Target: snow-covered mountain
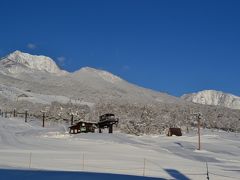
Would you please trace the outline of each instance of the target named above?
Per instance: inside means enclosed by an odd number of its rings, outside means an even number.
[[[65,74],[66,72],[59,69],[59,68],[54,61],[50,58],[45,56],[31,55],[27,53],[25,53],[18,51],[16,51],[12,53],[1,59],[0,64],[0,66],[1,70],[6,72],[7,73],[17,74],[22,72],[38,70],[39,71],[43,71],[60,75],[61,74]]]
[[[0,110],[11,111],[15,108],[20,111],[27,109],[34,114],[39,115],[41,109],[45,110],[54,117],[60,116],[64,119],[69,119],[69,113],[77,114],[79,118],[90,120],[96,120],[100,114],[111,112],[118,115],[121,121],[120,125],[120,129],[127,133],[136,134],[147,134],[162,133],[165,128],[171,126],[192,126],[193,122],[192,113],[197,112],[201,112],[206,118],[205,126],[211,128],[221,128],[229,130],[236,130],[235,125],[239,120],[240,112],[232,109],[222,107],[218,108],[193,103],[186,100],[188,96],[180,98],[163,93],[140,87],[128,82],[121,78],[106,71],[88,67],[84,67],[77,71],[72,73],[61,70],[51,58],[43,56],[38,56],[32,55],[18,51],[16,51],[1,59],[0,64]],[[224,103],[231,107],[231,104],[240,105],[236,98],[221,98],[216,102],[221,102],[225,99]]]
[[[188,94],[183,95],[181,98],[182,99],[192,102],[201,104],[212,105],[221,106],[233,109],[240,109],[240,97],[230,94],[219,91],[211,90],[205,90],[196,93]]]
[[[74,99],[82,99],[87,102],[95,103],[101,99],[112,101],[120,101],[134,103],[166,102],[169,103],[181,101],[180,99],[170,95],[153,91],[148,89],[142,88],[132,84],[109,72],[88,67],[85,67],[75,72],[71,73],[61,70],[51,58],[44,56],[38,56],[32,55],[18,51],[12,53],[1,59],[0,64],[0,83],[6,86],[13,87],[23,90],[29,90],[37,94],[41,94],[63,96]],[[31,98],[25,98],[25,100],[30,99]]]

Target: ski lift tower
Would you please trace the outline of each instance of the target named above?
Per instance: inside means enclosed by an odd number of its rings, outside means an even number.
[[[193,115],[196,119],[197,120],[198,134],[198,149],[196,150],[201,150],[201,132],[200,134],[201,121],[203,118],[203,117],[202,113],[198,112],[200,113],[193,113]]]

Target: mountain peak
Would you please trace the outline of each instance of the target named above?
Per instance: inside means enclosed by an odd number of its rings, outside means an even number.
[[[106,71],[93,68],[89,67],[84,67],[79,70],[75,72],[74,73],[75,76],[89,75],[97,77],[102,79],[108,82],[113,83],[121,82],[122,80],[121,78],[117,76],[112,74],[112,73]]]
[[[222,106],[234,109],[240,109],[240,97],[236,96],[232,94],[221,92],[223,91],[209,90],[204,90],[196,93],[188,94],[183,95],[181,98],[182,99],[196,103],[202,104],[213,105]]]
[[[61,70],[54,61],[54,60],[49,57],[44,56],[40,55],[33,55],[16,50],[8,55],[6,57],[2,58],[0,65],[1,66],[8,69],[9,72],[13,73],[17,73],[28,70],[36,70],[43,71],[51,73],[60,74],[64,72],[64,71]]]

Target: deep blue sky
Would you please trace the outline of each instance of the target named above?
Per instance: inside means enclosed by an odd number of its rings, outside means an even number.
[[[56,60],[65,70],[74,71],[84,66],[88,66],[107,70],[131,82],[145,87],[179,96],[186,93],[207,89],[214,89],[240,95],[240,0],[234,0],[202,0],[196,1],[170,0],[57,0],[0,0],[0,56],[3,56],[16,49],[35,54],[41,54],[49,56]]]

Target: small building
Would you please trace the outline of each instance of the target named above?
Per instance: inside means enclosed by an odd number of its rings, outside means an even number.
[[[113,126],[114,124],[117,125],[119,121],[119,119],[114,117],[116,116],[113,114],[108,113],[108,114],[101,115],[99,118],[99,122],[96,123],[92,122],[80,121],[73,125],[69,127],[69,132],[70,134],[85,133],[91,132],[94,133],[96,128],[100,129],[99,130],[99,133],[102,133],[102,129],[108,128],[109,132],[109,133],[113,133]]]
[[[167,136],[172,136],[173,135],[178,136],[182,136],[181,128],[169,128],[167,132]]]
[[[94,133],[96,128],[96,124],[91,122],[89,122],[79,121],[79,122],[69,127],[69,132],[70,134],[85,133],[91,132]]]

